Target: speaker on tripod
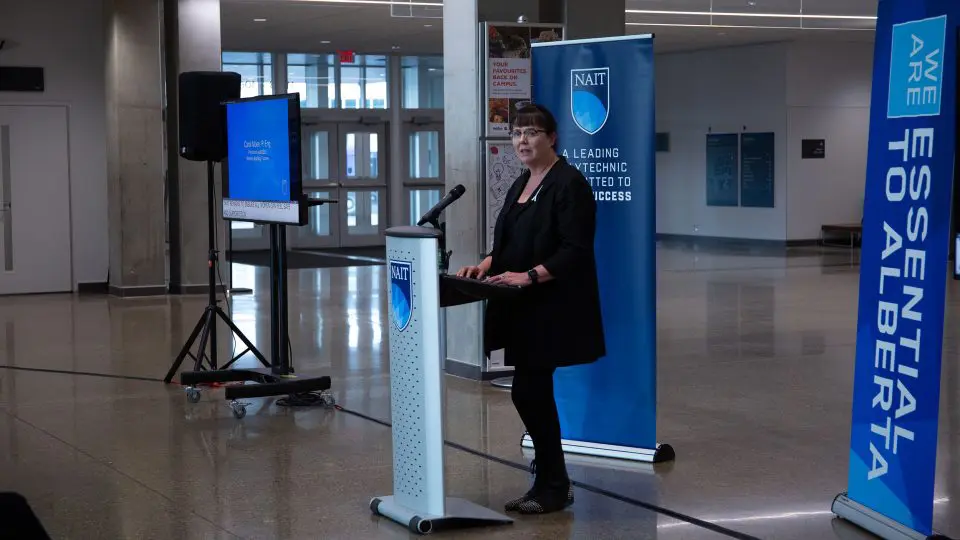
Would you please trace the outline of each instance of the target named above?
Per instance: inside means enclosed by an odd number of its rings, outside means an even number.
[[[227,369],[248,351],[254,354],[265,367],[271,367],[264,356],[237,327],[219,305],[216,296],[216,281],[218,261],[218,252],[216,248],[216,233],[214,165],[227,157],[227,144],[225,102],[240,99],[241,79],[240,74],[229,72],[186,72],[179,75],[178,81],[179,125],[179,155],[189,161],[205,161],[207,166],[208,260],[208,304],[164,380],[169,384],[187,356],[191,356],[194,361],[194,371]],[[219,317],[237,335],[247,348],[222,367],[218,367],[217,350],[217,321]],[[199,338],[196,356],[190,350]],[[190,395],[191,400],[199,397],[199,393]]]
[[[226,160],[229,164],[227,106],[237,106],[240,100],[240,75],[233,73],[209,72],[187,72],[179,76],[179,154],[187,160],[207,162],[208,202],[208,237],[209,247],[208,270],[209,291],[208,304],[164,380],[170,382],[188,355],[194,359],[194,370],[180,374],[181,384],[185,386],[188,400],[195,403],[200,399],[199,385],[238,382],[254,382],[258,384],[227,387],[224,396],[230,401],[235,418],[242,418],[246,413],[246,405],[238,399],[285,395],[289,396],[285,401],[288,405],[320,403],[331,407],[335,402],[327,392],[331,386],[331,377],[296,378],[290,359],[292,355],[287,326],[286,235],[283,225],[271,222],[271,323],[270,340],[272,364],[264,356],[237,327],[217,303],[216,284],[218,257],[216,246],[214,163]],[[247,347],[222,367],[218,366],[216,330],[218,319],[222,319]],[[266,369],[228,369],[247,352],[251,352]],[[338,202],[334,200],[307,199],[299,192],[293,197],[304,205],[298,219],[305,222],[306,207]],[[279,97],[296,105],[295,140],[300,141],[299,100],[292,94]],[[199,339],[196,356],[190,350]],[[289,184],[301,189],[299,182]]]
[[[239,99],[241,91],[241,78],[239,74],[231,72],[184,72],[178,78],[179,128],[179,154],[185,159],[193,161],[220,162],[227,157],[225,102]]]

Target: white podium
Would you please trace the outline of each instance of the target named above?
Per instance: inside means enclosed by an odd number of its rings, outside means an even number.
[[[514,523],[508,517],[466,500],[446,497],[444,475],[444,366],[441,356],[441,305],[439,261],[440,230],[421,227],[397,227],[386,230],[389,280],[391,408],[393,447],[393,495],[372,498],[370,505],[372,511],[407,527],[415,534],[425,534],[448,528]]]

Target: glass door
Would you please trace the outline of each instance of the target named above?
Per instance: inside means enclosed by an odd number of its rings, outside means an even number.
[[[303,190],[310,199],[339,199],[339,142],[337,123],[315,123],[305,122],[302,129],[302,166]],[[339,247],[339,224],[337,204],[327,204],[310,207],[308,211],[308,224],[301,227],[288,227],[288,248],[293,249],[318,249]]]
[[[340,246],[348,247],[385,245],[384,235],[386,222],[386,163],[385,124],[358,124],[338,124],[340,179],[337,209],[339,216]]]
[[[444,174],[443,128],[442,123],[411,124],[405,125],[403,139],[406,149],[404,160],[404,172],[405,212],[407,224],[413,225],[431,208],[440,201],[444,188]]]
[[[383,245],[386,219],[386,177],[385,124],[368,125],[357,123],[318,123],[304,123],[302,150],[304,191],[310,198],[335,199],[338,203],[312,207],[308,212],[309,222],[305,227],[288,227],[288,246],[292,249],[321,249]]]

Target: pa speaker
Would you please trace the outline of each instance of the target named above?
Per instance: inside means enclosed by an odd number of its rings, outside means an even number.
[[[240,98],[241,86],[241,75],[231,72],[185,72],[180,74],[178,79],[179,101],[179,153],[183,158],[193,161],[221,161],[227,157],[226,130],[226,122],[224,102]]]

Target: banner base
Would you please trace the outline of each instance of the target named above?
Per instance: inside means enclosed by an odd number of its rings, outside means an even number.
[[[412,534],[423,535],[450,529],[499,525],[509,525],[513,523],[512,519],[482,506],[463,499],[449,497],[445,499],[445,515],[439,516],[421,515],[417,512],[398,503],[393,496],[372,498],[370,505],[371,510],[374,514],[386,517],[397,523],[407,527]]]
[[[657,444],[655,449],[631,447],[562,439],[562,448],[565,453],[585,455],[650,463],[660,463],[674,460],[676,456],[673,448],[667,444]],[[523,448],[535,448],[529,435],[524,433],[521,444]]]
[[[834,500],[830,510],[838,516],[876,535],[885,540],[951,540],[947,537],[937,534],[930,536],[920,533],[873,510],[851,499],[844,493],[838,495]]]

